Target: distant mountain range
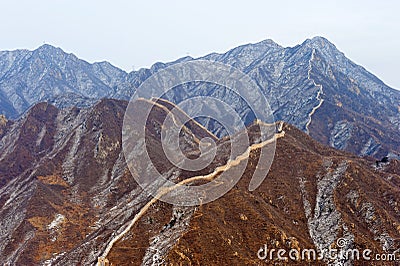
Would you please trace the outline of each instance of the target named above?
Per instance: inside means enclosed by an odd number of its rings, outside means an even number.
[[[324,144],[361,155],[368,155],[377,157],[394,156],[400,152],[400,92],[387,86],[375,76],[351,61],[331,43],[322,37],[316,37],[294,47],[282,47],[271,40],[240,46],[222,54],[213,53],[197,59],[185,57],[171,63],[156,63],[149,69],[143,69],[127,73],[105,62],[91,64],[50,45],[44,45],[33,51],[21,50],[0,52],[0,112],[10,119],[17,118],[35,103],[46,101],[60,107],[74,106],[83,107],[92,105],[101,98],[128,99],[132,96],[138,86],[151,75],[161,69],[178,62],[203,59],[225,63],[235,67],[250,75],[258,84],[268,99],[276,119],[291,123]],[[209,95],[218,95],[228,102],[235,99],[228,93],[221,96],[218,92],[219,88],[202,84],[185,92],[185,95],[195,95],[199,90]],[[179,92],[174,95],[170,95],[168,99],[176,103],[183,99]],[[218,133],[218,128],[213,129]]]

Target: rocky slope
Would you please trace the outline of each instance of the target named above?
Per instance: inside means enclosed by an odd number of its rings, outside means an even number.
[[[372,160],[365,159],[321,145],[293,126],[284,125],[284,136],[278,139],[276,156],[270,172],[260,187],[252,192],[247,191],[249,180],[257,164],[259,154],[257,148],[250,153],[244,177],[229,193],[214,202],[196,207],[179,207],[155,201],[123,238],[115,243],[107,257],[115,265],[153,265],[160,263],[191,265],[259,265],[264,262],[257,257],[257,251],[267,243],[269,247],[302,249],[307,248],[325,249],[339,238],[347,239],[345,248],[369,248],[375,253],[389,253],[399,248],[400,230],[399,194],[400,176],[400,162],[396,160],[377,164]],[[124,229],[136,215],[152,198],[142,191],[129,172],[121,148],[121,130],[126,101],[103,100],[90,108],[71,108],[62,110],[45,103],[36,105],[18,121],[2,123],[4,132],[0,144],[0,259],[4,265],[94,265],[112,239]],[[228,164],[227,157],[230,140],[225,138],[218,141],[218,155],[210,166],[199,172],[177,171],[170,165],[160,149],[160,126],[170,106],[161,100],[160,103],[168,108],[156,107],[147,124],[148,147],[160,170],[168,178],[176,182],[195,176],[210,173],[218,166]],[[186,155],[199,153],[197,136],[211,136],[193,123],[185,129],[180,137],[185,145],[181,145]],[[257,139],[257,126],[251,126],[248,131],[253,141]],[[262,167],[264,162],[259,162],[257,167]],[[236,171],[234,165],[229,171]]]
[[[47,265],[56,263],[60,265],[93,264],[111,238],[150,198],[137,184],[128,170],[121,148],[121,136],[122,122],[127,102],[112,100],[103,100],[90,109],[72,108],[61,110],[47,103],[37,104],[17,122],[4,124],[4,133],[0,143],[0,257],[4,265]],[[167,159],[160,152],[159,132],[161,123],[169,110],[160,104],[149,118],[148,139],[150,153],[166,172]],[[210,137],[209,132],[205,131],[194,122],[190,122],[181,137],[184,153],[197,154],[199,147],[191,130],[201,137]],[[141,104],[149,104],[145,100]]]
[[[238,47],[224,54],[212,54],[202,58],[232,65],[240,69],[252,77],[259,85],[268,99],[277,120],[282,120],[292,124],[306,132],[319,141],[339,149],[347,150],[362,156],[369,155],[381,157],[393,151],[399,153],[400,141],[398,137],[400,129],[400,92],[390,88],[373,75],[360,66],[353,63],[329,41],[321,37],[316,37],[294,47],[284,48],[269,40],[255,44]],[[228,100],[231,95],[222,96]]]
[[[281,261],[258,256],[259,250],[266,244],[270,250],[286,249],[287,254],[292,249],[298,250],[299,254],[305,249],[326,250],[330,247],[347,252],[352,249],[371,249],[373,254],[389,254],[398,249],[400,243],[399,218],[399,160],[376,167],[375,163],[322,146],[292,126],[286,125],[283,128],[285,135],[278,139],[277,152],[272,168],[266,179],[258,189],[253,192],[248,192],[248,185],[258,159],[257,149],[251,153],[245,174],[239,183],[227,194],[214,202],[194,208],[167,206],[161,202],[154,203],[153,207],[147,211],[125,237],[116,243],[108,256],[111,263],[117,265],[310,265],[373,265],[396,265],[397,262],[380,262],[346,259],[329,259],[319,261],[304,259]],[[164,211],[168,207],[169,214],[166,219]],[[344,242],[344,246],[338,247],[339,240]]]
[[[90,64],[76,57],[75,55],[66,53],[59,48],[54,47],[50,45],[44,45],[33,51],[21,50],[0,52],[0,104],[1,108],[0,112],[11,118],[17,117],[34,104],[40,102],[47,101],[56,103],[60,106],[67,105],[92,105],[96,100],[110,95],[120,87],[125,86],[124,82],[127,74],[123,71],[106,62]]]

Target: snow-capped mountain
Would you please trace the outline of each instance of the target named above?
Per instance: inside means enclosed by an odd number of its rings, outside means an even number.
[[[129,99],[137,87],[151,75],[161,69],[178,62],[202,59],[220,62],[231,65],[250,75],[258,84],[268,99],[276,119],[288,122],[303,130],[322,143],[358,154],[379,157],[400,153],[400,141],[398,137],[400,129],[400,92],[389,87],[368,71],[351,61],[331,43],[322,37],[316,37],[294,47],[283,47],[270,40],[240,46],[222,54],[213,53],[197,59],[185,57],[169,63],[156,63],[151,68],[127,73],[105,62],[90,64],[49,45],[44,45],[34,51],[20,50],[0,53],[0,112],[11,118],[16,118],[36,102],[47,101],[61,107],[74,105],[87,107],[102,98]],[[221,87],[199,84],[182,91],[178,90],[166,98],[176,103],[184,98],[200,93],[222,98],[225,102],[235,102],[236,98],[228,92],[221,93]],[[218,134],[220,128],[205,121],[201,121]]]
[[[89,105],[94,103],[98,99],[109,96],[124,84],[126,73],[106,62],[90,64],[88,62],[78,59],[75,55],[66,53],[59,48],[48,45],[44,45],[33,51],[21,50],[0,52],[0,94],[1,108],[0,112],[11,118],[17,117],[24,112],[30,107],[36,103],[44,101],[51,101],[61,105],[71,105],[80,104]]]

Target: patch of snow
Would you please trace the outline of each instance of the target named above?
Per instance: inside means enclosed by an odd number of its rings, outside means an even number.
[[[59,253],[61,254],[54,253],[52,258],[49,259],[44,261],[42,264],[42,266],[51,266],[53,262],[55,262],[58,258],[63,256],[66,253],[65,252]]]
[[[48,229],[51,230],[57,229],[60,225],[65,219],[65,216],[61,214],[56,214],[54,220],[48,225],[47,226]]]
[[[46,130],[46,126],[43,126],[40,132],[39,131],[38,137],[36,141],[36,146],[40,146],[40,145],[42,141],[44,136],[45,136]]]
[[[332,131],[331,132],[329,143],[330,146],[340,150],[346,149],[348,140],[351,138],[352,134],[353,126],[349,121],[345,120],[341,120],[336,122]]]
[[[369,139],[365,145],[364,146],[360,153],[361,156],[370,155],[374,155],[379,149],[380,146],[382,146],[373,139],[374,138],[369,138]]]

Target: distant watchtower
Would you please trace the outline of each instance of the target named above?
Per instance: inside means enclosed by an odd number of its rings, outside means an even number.
[[[107,258],[99,257],[98,256],[98,261],[97,266],[109,266],[110,264],[108,259]]]

